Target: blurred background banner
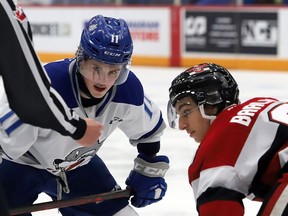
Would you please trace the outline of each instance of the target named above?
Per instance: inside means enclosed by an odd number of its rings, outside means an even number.
[[[68,56],[73,57],[76,50],[79,44],[82,30],[85,24],[89,19],[97,14],[101,14],[105,16],[111,16],[125,19],[129,26],[132,37],[133,37],[135,58],[133,58],[133,64],[169,65],[169,61],[171,56],[171,32],[170,27],[171,11],[169,7],[159,8],[125,7],[94,7],[29,7],[25,8],[26,13],[30,20],[33,33],[33,38],[35,47],[42,61],[48,61],[66,57]]]
[[[288,8],[258,7],[229,7],[187,7],[182,8],[184,15],[182,23],[185,23],[181,27],[183,31],[181,34],[180,41],[182,48],[180,55],[180,66],[187,66],[192,63],[203,62],[209,60],[217,62],[230,68],[239,69],[281,70],[288,70],[288,52],[282,48],[287,46],[287,37],[288,33],[285,26],[288,12]]]
[[[134,44],[134,56],[132,61],[133,65],[186,67],[197,63],[210,61],[218,63],[232,69],[284,70],[288,70],[288,31],[286,21],[288,17],[288,8],[283,0],[272,1],[264,0],[255,2],[238,0],[234,1],[224,0],[213,1],[213,4],[207,0],[197,1],[146,1],[145,6],[142,1],[98,0],[82,1],[70,0],[36,0],[32,1],[22,1],[22,5],[31,22],[34,39],[34,44],[37,52],[43,62],[61,59],[65,57],[73,57],[79,43],[81,32],[86,22],[93,16],[100,14],[125,19],[129,25]]]
[[[214,12],[206,11],[200,12],[192,10],[185,10],[185,31],[183,40],[184,40],[185,51],[188,53],[201,52],[247,54],[260,54],[277,56],[277,51],[278,27],[277,13],[261,12],[226,12],[212,11]]]

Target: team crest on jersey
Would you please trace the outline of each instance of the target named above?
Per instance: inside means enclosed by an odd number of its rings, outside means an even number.
[[[55,170],[52,171],[56,173],[63,170],[68,171],[74,169],[80,165],[88,163],[91,159],[96,153],[99,148],[99,146],[95,146],[88,148],[86,147],[78,148],[72,151],[66,156],[64,160],[62,159],[55,159],[53,163]]]

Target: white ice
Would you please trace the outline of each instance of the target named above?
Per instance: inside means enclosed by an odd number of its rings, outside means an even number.
[[[193,158],[197,145],[185,132],[181,131],[173,130],[167,127],[162,138],[162,145],[161,154],[169,155],[170,161],[170,168],[166,175],[166,180],[168,184],[168,190],[166,195],[162,201],[143,208],[137,209],[140,216],[188,216],[197,215],[192,190],[188,182],[187,175],[187,168]],[[287,99],[288,85],[287,87],[288,76],[288,72],[231,70],[240,87],[240,98],[242,102],[254,96],[267,96],[276,97],[282,100]],[[133,165],[133,160],[137,153],[136,148],[129,145],[128,140],[122,132],[117,130],[106,142],[99,153],[120,185],[125,188],[125,180]],[[147,67],[132,66],[132,69],[142,81],[145,90],[149,95],[161,108],[166,122],[166,106],[168,98],[168,89],[174,77],[185,69],[183,68]],[[244,200],[244,204],[246,208],[245,216],[251,216],[256,215],[261,203]],[[32,213],[35,216],[58,216],[61,214],[55,209]],[[51,200],[45,194],[41,194],[36,202],[46,202]]]

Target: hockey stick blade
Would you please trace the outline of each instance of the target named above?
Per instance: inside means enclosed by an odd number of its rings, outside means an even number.
[[[115,199],[119,198],[130,197],[132,194],[130,189],[124,189],[126,190],[115,191],[93,195],[76,198],[68,200],[51,201],[49,202],[39,203],[28,206],[16,208],[10,210],[10,215],[12,216],[27,213],[52,209],[57,208],[61,208],[80,205],[85,204],[96,202],[101,202],[107,200]]]

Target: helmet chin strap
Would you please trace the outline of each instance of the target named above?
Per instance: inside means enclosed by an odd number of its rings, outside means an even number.
[[[216,115],[208,115],[205,113],[204,104],[204,103],[200,104],[198,106],[201,114],[203,118],[210,120],[210,126],[216,118]]]

